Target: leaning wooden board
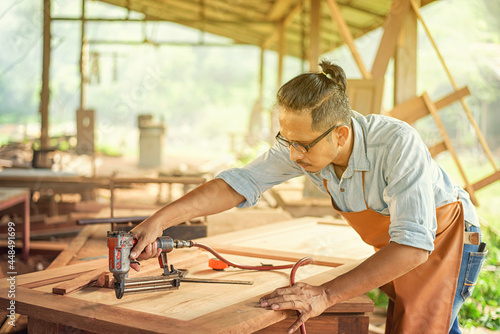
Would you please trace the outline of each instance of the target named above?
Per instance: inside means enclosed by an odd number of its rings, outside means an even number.
[[[311,256],[315,258],[315,263],[328,266],[335,266],[366,258],[374,253],[373,247],[365,244],[359,236],[344,220],[328,218],[304,217],[281,222],[200,239],[199,242],[208,244],[214,248],[229,254],[263,257],[281,260],[296,261],[305,256]]]
[[[207,267],[205,254],[202,262],[188,268],[190,277],[217,278],[255,281],[254,285],[229,285],[194,283],[182,282],[179,290],[131,295],[126,295],[120,300],[115,299],[113,290],[91,287],[63,296],[52,294],[52,288],[60,283],[105,265],[106,259],[80,263],[16,277],[16,312],[27,315],[32,319],[34,324],[58,324],[91,332],[104,333],[123,331],[129,333],[150,333],[157,332],[180,333],[247,333],[254,332],[293,316],[295,312],[279,312],[263,309],[258,306],[259,297],[281,286],[288,285],[288,269],[274,272],[251,272],[232,269],[217,273]],[[301,256],[298,247],[289,248],[283,240],[283,236],[292,231],[302,237],[301,243],[295,242],[308,254],[317,251],[312,244],[308,246],[304,236],[315,235],[314,244],[326,245],[333,243],[325,233],[324,226],[329,226],[329,232],[338,235],[347,227],[336,224],[311,224],[312,219],[301,219],[283,223],[268,225],[265,230],[252,229],[238,235],[233,233],[227,235],[228,239],[219,236],[204,239],[203,242],[209,244],[219,243],[223,247],[235,246],[246,238],[251,242],[249,237],[264,238],[269,233],[268,238],[274,248],[278,247],[287,256]],[[360,260],[344,259],[350,263],[333,269],[325,265],[333,266],[338,265],[339,256],[323,257],[324,266],[312,265],[299,269],[297,279],[316,284],[329,280],[355,266]],[[231,254],[223,254],[228,258],[240,263],[257,264],[261,262],[285,263],[270,256],[262,257],[254,255],[243,256]],[[353,313],[353,308],[360,312],[368,311],[371,304],[365,301],[353,300],[334,306],[338,311],[347,310]],[[9,304],[7,282],[3,281],[0,285],[0,306],[5,307]],[[172,258],[181,256],[183,252],[198,252],[188,248],[187,250],[173,250]],[[256,239],[255,248],[260,255],[267,241],[262,244]],[[338,241],[339,253],[334,255],[342,254],[342,247],[348,246]],[[246,250],[251,250],[251,244],[243,245]],[[271,234],[274,234],[275,242],[271,242]],[[328,263],[330,257],[332,262]]]

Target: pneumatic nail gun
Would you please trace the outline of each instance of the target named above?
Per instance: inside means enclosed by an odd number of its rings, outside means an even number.
[[[169,267],[167,259],[167,254],[175,248],[191,247],[191,241],[175,240],[167,236],[162,236],[155,241],[155,249],[161,248],[162,252],[158,258],[160,267],[164,271],[162,276],[132,278],[128,278],[131,262],[135,260],[130,260],[130,253],[137,241],[133,236],[133,232],[115,231],[111,232],[107,231],[107,240],[109,251],[109,269],[114,277],[114,286],[116,297],[120,300],[125,293],[132,293],[161,290],[175,289],[179,288],[181,280],[187,271],[174,269],[173,264]]]

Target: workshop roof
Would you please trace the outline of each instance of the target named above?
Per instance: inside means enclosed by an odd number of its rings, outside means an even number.
[[[101,1],[145,14],[146,19],[174,22],[186,26],[229,38],[236,44],[247,44],[261,46],[265,48],[276,50],[278,38],[278,25],[284,20],[286,28],[286,54],[301,58],[307,59],[306,50],[309,43],[310,11],[310,1],[299,0],[152,0],[101,0]],[[393,0],[337,0],[338,7],[354,39],[359,37],[383,25],[392,5]],[[332,20],[327,1],[321,1],[320,43],[321,47],[320,53],[328,52],[344,44],[336,24]],[[435,0],[421,0],[422,6]]]

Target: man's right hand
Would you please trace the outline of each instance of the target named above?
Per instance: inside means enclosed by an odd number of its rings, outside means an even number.
[[[154,250],[154,246],[157,246],[152,244],[148,244],[140,254],[136,258],[132,258],[132,252],[130,258],[138,261],[145,260],[151,258],[160,256],[162,249],[160,248],[156,248],[158,249]],[[131,268],[137,271],[140,271],[140,265],[137,263],[133,263],[133,261],[130,265]],[[153,243],[156,244],[156,242]]]
[[[138,239],[136,244],[131,251],[130,255],[130,259],[137,260],[137,261],[144,260],[154,257],[158,257],[161,252],[161,248],[154,249],[157,238],[163,234],[163,230],[161,229],[159,224],[155,221],[154,215],[145,220],[134,228],[132,231],[135,239]],[[139,271],[140,269],[139,265],[131,262],[131,266],[134,270]]]

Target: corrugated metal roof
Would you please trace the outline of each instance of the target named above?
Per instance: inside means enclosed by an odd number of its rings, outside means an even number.
[[[100,1],[143,13],[146,19],[173,22],[198,29],[231,39],[235,44],[250,44],[276,50],[279,24],[283,21],[287,22],[286,35],[286,54],[305,59],[309,40],[310,12],[310,1],[302,0],[145,0],[100,0]],[[359,37],[383,25],[392,5],[393,0],[337,0],[338,7],[347,24],[354,39]],[[332,20],[328,6],[327,1],[321,1],[321,19],[320,26],[321,54],[339,47],[344,43],[340,35],[336,24]],[[435,0],[422,0],[422,6]]]

